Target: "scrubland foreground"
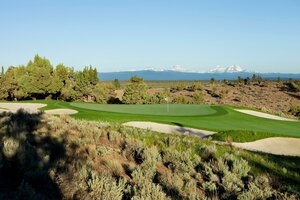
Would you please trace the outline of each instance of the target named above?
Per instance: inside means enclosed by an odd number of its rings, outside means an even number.
[[[231,199],[298,199],[300,184],[300,160],[296,157],[288,157],[246,152],[233,147],[217,145],[209,141],[190,136],[166,135],[109,123],[77,120],[66,116],[57,117],[53,116],[48,116],[43,113],[30,114],[20,110],[16,113],[1,113],[0,118],[0,199],[135,199]]]

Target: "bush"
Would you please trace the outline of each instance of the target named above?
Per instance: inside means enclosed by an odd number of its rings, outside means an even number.
[[[300,106],[296,105],[291,105],[290,108],[289,112],[293,115],[297,117],[300,117]]]
[[[5,140],[4,138],[3,145],[3,153],[7,158],[11,158],[15,156],[17,154],[19,147],[20,146],[19,141],[13,138],[6,138]]]
[[[270,198],[273,194],[273,190],[269,184],[269,181],[267,177],[263,176],[259,176],[255,178],[254,182],[249,183],[248,188],[249,188],[248,191],[246,191],[242,193],[238,196],[238,199],[242,200],[245,199],[266,199]]]
[[[243,182],[238,175],[230,172],[227,172],[222,179],[222,184],[226,192],[227,192],[231,195],[229,196],[233,195],[235,196],[243,189],[244,185]]]
[[[193,103],[200,104],[202,104],[204,101],[204,94],[201,92],[195,92],[193,95]]]
[[[179,152],[176,150],[167,150],[163,152],[163,162],[167,167],[176,172],[191,172],[194,168],[195,167],[190,157],[190,152]]]
[[[147,97],[145,103],[150,104],[161,104],[166,103],[166,100],[165,100],[167,96],[167,94],[162,92],[159,92],[157,93],[145,96]]]
[[[83,168],[81,177],[82,183],[80,186],[89,193],[90,196],[94,199],[98,198],[108,200],[112,199],[121,200],[123,196],[123,189],[124,191],[126,186],[126,182],[124,179],[120,179],[117,183],[114,178],[108,176],[102,175],[98,175],[93,171],[89,171],[85,169],[87,168]]]
[[[146,181],[142,183],[134,186],[133,189],[133,197],[130,199],[135,200],[166,200],[171,199],[166,196],[166,195],[162,190],[162,189],[160,186],[148,181]]]
[[[225,155],[225,160],[227,161],[230,171],[235,174],[241,178],[247,176],[251,168],[246,160],[242,159],[243,158],[238,159],[231,154],[226,156]]]
[[[103,161],[105,166],[112,172],[113,176],[119,176],[123,170],[122,166],[118,161],[112,160],[105,160]]]
[[[199,91],[203,90],[203,87],[201,82],[199,81],[194,81],[190,88],[191,91],[194,91],[201,90]]]
[[[201,149],[200,147],[199,155],[205,160],[208,160],[214,158],[215,156],[216,150],[217,152],[216,145],[214,144],[210,145],[203,145]]]
[[[179,104],[184,104],[188,103],[188,100],[183,96],[176,96],[172,99],[172,103]]]
[[[206,181],[208,182],[204,182],[202,185],[204,189],[207,196],[211,199],[218,199],[217,191],[217,187],[216,183],[211,181]]]

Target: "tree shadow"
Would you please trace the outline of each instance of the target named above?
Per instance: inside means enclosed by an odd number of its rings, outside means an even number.
[[[65,149],[66,143],[65,139],[53,136],[49,133],[50,129],[48,125],[45,121],[44,115],[42,112],[30,114],[22,110],[20,110],[15,113],[4,113],[0,114],[0,199],[61,199],[62,195],[55,179],[55,174],[63,172],[67,167],[68,160],[74,159],[74,157],[68,156]]]
[[[178,127],[174,130],[177,132],[183,135],[189,135],[198,137],[203,138],[210,136],[204,131],[198,130],[200,129],[196,130],[198,129],[192,130],[194,129],[184,127],[181,123],[176,122],[172,122],[172,124],[176,125]]]

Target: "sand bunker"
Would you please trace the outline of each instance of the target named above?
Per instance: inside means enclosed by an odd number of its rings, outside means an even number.
[[[251,115],[263,118],[266,118],[275,120],[290,121],[297,121],[299,120],[285,118],[283,117],[278,116],[265,113],[251,110],[235,109],[236,111]]]
[[[241,143],[232,143],[233,146],[239,147],[244,149],[253,151],[257,151],[274,154],[281,155],[300,156],[300,138],[295,138],[275,137],[270,137],[272,138],[267,138],[259,140],[253,142]]]
[[[30,113],[36,113],[40,111],[37,109],[47,106],[47,104],[33,103],[0,103],[0,112],[10,112],[14,113],[18,111],[16,110],[23,109]],[[78,113],[78,111],[70,109],[53,109],[51,110],[47,110],[44,112],[48,114],[61,115],[69,115]]]
[[[48,114],[61,115],[70,115],[78,113],[78,111],[71,109],[53,109],[51,110],[47,110],[44,112]]]
[[[33,113],[38,112],[38,109],[43,107],[47,106],[46,104],[36,103],[0,103],[0,112],[2,111],[13,112],[13,113],[20,109],[24,109],[26,111],[30,113]]]
[[[197,136],[202,138],[203,137],[217,133],[215,132],[205,130],[201,130],[192,128],[188,128],[179,126],[163,124],[151,122],[136,122],[132,121],[134,122],[128,122],[123,124],[123,125],[130,126],[138,128],[147,129],[153,131],[165,133],[172,133],[188,135],[192,135]]]

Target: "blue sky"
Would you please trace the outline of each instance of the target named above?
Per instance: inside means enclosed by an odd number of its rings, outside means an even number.
[[[122,0],[108,0],[104,1],[80,0],[67,1],[57,0],[29,0],[25,1],[7,0],[0,0],[0,66],[25,64],[37,53],[50,59],[54,65],[60,63],[80,69],[87,65],[97,66],[98,71],[113,71],[133,69],[158,68],[171,68],[175,65],[180,65],[194,71],[206,71],[218,65],[225,66],[237,64],[251,71],[268,72],[283,72],[300,73],[300,1],[294,0],[228,0],[224,1],[176,0],[150,0],[146,1]]]

